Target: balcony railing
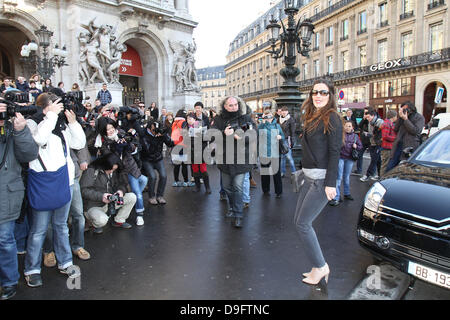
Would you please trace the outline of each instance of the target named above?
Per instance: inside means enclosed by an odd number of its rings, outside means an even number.
[[[433,1],[433,2],[428,4],[428,10],[434,9],[435,8],[440,7],[445,5],[445,1],[443,0],[435,0],[437,1]]]
[[[275,93],[281,90],[280,89],[277,85],[277,87],[269,88],[271,89],[266,89],[258,91],[251,92],[246,94],[240,95],[240,97],[246,99],[244,98],[249,98],[263,95],[271,93]]]
[[[380,74],[391,71],[406,69],[436,64],[446,62],[450,62],[450,47],[448,48],[432,52],[427,52],[417,55],[406,58],[401,59],[400,65],[387,70],[385,69],[375,71],[371,70],[371,66],[366,66],[353,69],[332,74],[328,74],[327,77],[332,81],[340,81],[345,80],[372,75]],[[314,78],[299,82],[299,87],[302,88],[311,86],[315,81],[324,77],[325,76]]]
[[[347,35],[343,36],[340,38],[340,40],[341,42],[346,40],[349,39],[349,36]]]
[[[387,20],[382,22],[381,21],[378,25],[378,28],[382,28],[388,26],[389,24]]]
[[[323,18],[341,9],[351,3],[356,1],[358,0],[341,0],[335,4],[323,10],[310,18],[312,21],[313,22],[314,22]]]
[[[357,31],[357,34],[358,36],[362,34],[367,33],[367,28],[363,28],[365,29],[361,29]]]
[[[410,12],[406,12],[400,15],[400,20],[402,20],[410,18],[414,16],[414,11],[408,11]]]
[[[326,43],[325,46],[328,47],[333,45],[333,41],[330,41]]]

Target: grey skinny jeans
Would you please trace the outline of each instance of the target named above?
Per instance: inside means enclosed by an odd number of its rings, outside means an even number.
[[[314,268],[322,268],[326,263],[322,251],[312,224],[328,203],[328,200],[325,192],[324,179],[319,180],[315,180],[305,177],[305,182],[300,191],[295,213],[294,220],[295,227],[300,236],[307,255],[309,259],[312,263]]]

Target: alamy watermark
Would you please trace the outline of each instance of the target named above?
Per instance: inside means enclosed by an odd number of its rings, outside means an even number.
[[[224,132],[216,129],[210,129],[203,131],[199,129],[190,130],[184,129],[179,132],[183,138],[182,142],[174,147],[171,152],[171,156],[173,164],[199,164],[204,162],[208,164],[229,165],[254,165],[258,164],[258,159],[261,166],[261,175],[275,175],[279,170],[279,159],[281,155],[279,151],[279,130],[275,129],[267,130],[258,130],[250,129],[244,132],[241,128],[237,130],[231,135],[225,137]],[[206,143],[209,147],[204,147]]]

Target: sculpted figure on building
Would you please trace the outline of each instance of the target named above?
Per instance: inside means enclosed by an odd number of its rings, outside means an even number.
[[[79,76],[82,82],[86,85],[98,82],[113,84],[119,82],[119,69],[121,62],[122,53],[126,51],[126,45],[119,43],[115,35],[116,29],[109,25],[95,25],[95,18],[86,25],[81,25],[86,31],[81,32],[78,37],[79,41],[80,52],[79,61],[80,59]]]
[[[181,93],[191,91],[200,92],[200,87],[198,84],[197,74],[195,66],[195,60],[194,55],[197,49],[195,42],[195,40],[192,44],[188,43],[184,43],[180,41],[169,41],[170,46],[174,54],[174,70],[173,75],[176,81],[176,92]]]

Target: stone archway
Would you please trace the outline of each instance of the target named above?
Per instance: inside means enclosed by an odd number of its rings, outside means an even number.
[[[0,41],[1,45],[0,49],[2,58],[2,65],[9,63],[8,72],[3,72],[6,70],[0,70],[2,77],[9,76],[7,77],[16,78],[21,75],[26,77],[31,76],[32,71],[24,69],[20,61],[20,55],[21,47],[32,40],[39,42],[34,32],[36,30],[40,27],[41,23],[26,12],[20,10],[16,10],[13,14],[0,13]]]
[[[425,119],[426,123],[428,123],[432,117],[433,109],[435,106],[434,100],[436,95],[437,87],[443,87],[444,89],[443,101],[448,101],[447,96],[448,98],[448,91],[446,86],[442,82],[436,81],[428,83],[423,91],[423,115]],[[438,107],[435,111],[435,114],[446,112],[446,109],[442,107]]]
[[[139,80],[139,85],[145,92],[145,99],[147,106],[151,102],[156,102],[159,107],[164,106],[170,100],[169,96],[170,84],[169,58],[168,51],[160,39],[149,30],[143,31],[135,28],[125,31],[119,38],[120,42],[131,46],[139,53],[142,63],[143,71],[143,75]]]

